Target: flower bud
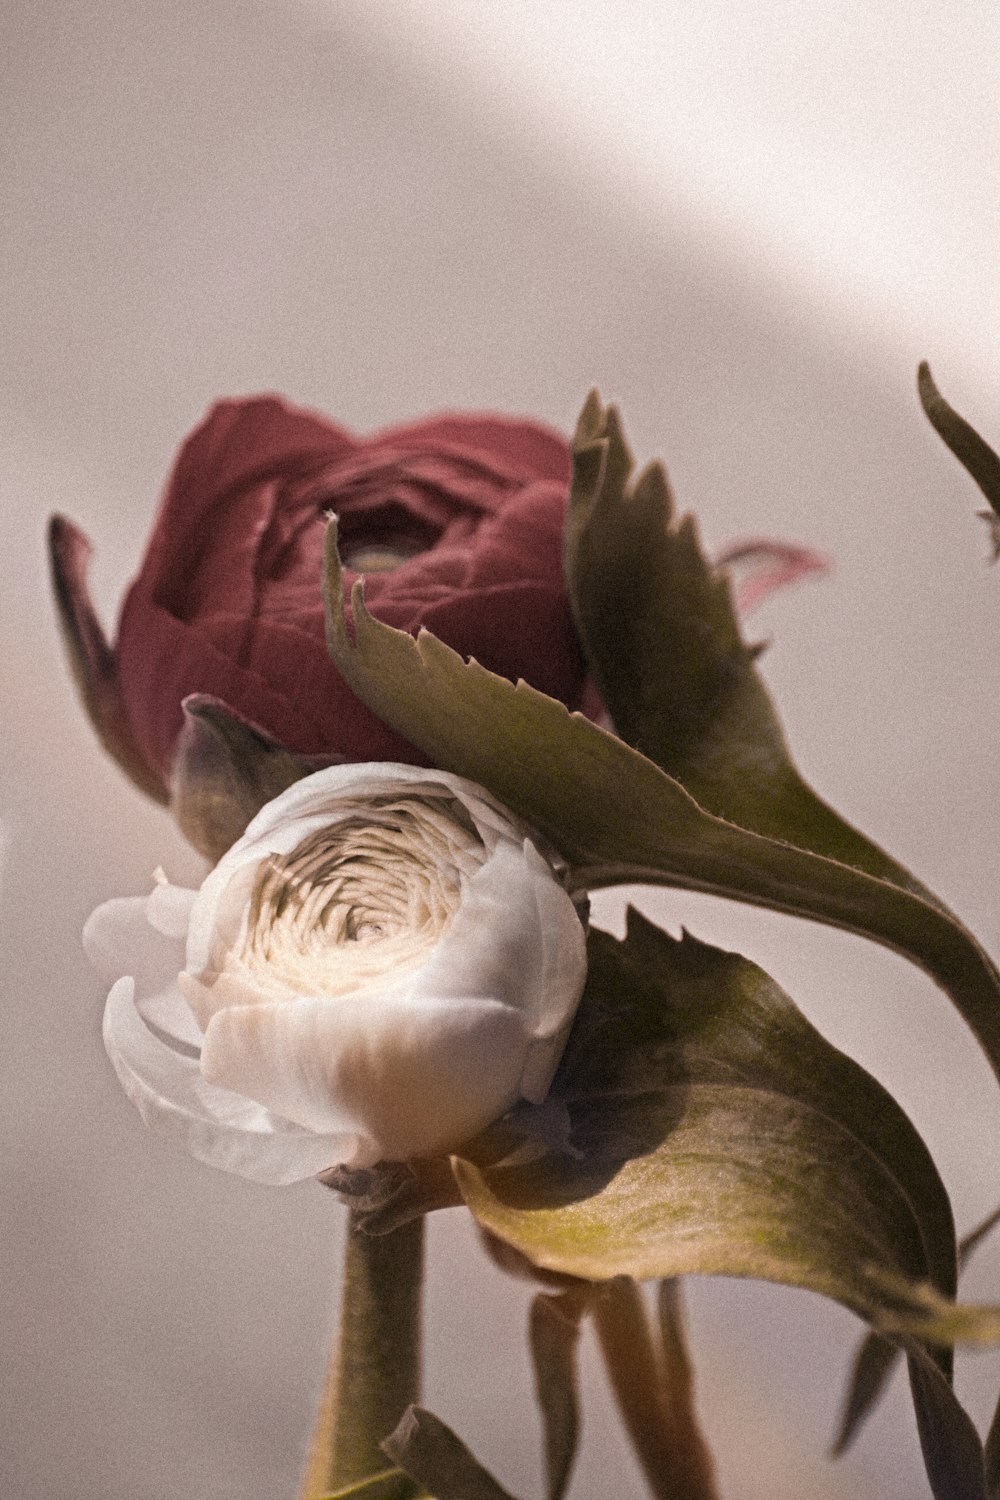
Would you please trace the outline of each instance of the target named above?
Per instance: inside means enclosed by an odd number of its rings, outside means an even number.
[[[559,1060],[585,981],[586,957],[584,926],[554,867],[524,828],[481,789],[454,776],[404,765],[335,765],[298,781],[264,807],[195,893],[161,882],[148,898],[111,901],[94,912],[83,935],[88,955],[113,983],[105,1014],[105,1043],[123,1086],[150,1125],[180,1137],[197,1158],[265,1182],[289,1182],[327,1170],[448,1152],[521,1101],[542,1101]]]

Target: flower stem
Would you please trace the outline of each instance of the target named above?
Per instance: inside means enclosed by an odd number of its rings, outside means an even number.
[[[593,1303],[593,1315],[604,1360],[625,1426],[653,1494],[659,1500],[718,1500],[711,1456],[699,1427],[694,1409],[691,1370],[685,1347],[677,1282],[662,1282],[660,1298],[660,1338],[654,1343],[642,1297],[635,1282],[623,1276],[607,1283]]]
[[[392,1467],[379,1445],[395,1428],[406,1407],[419,1399],[421,1355],[420,1315],[423,1261],[423,1218],[419,1218],[385,1235],[373,1236],[360,1231],[352,1211],[347,1234],[339,1332],[332,1351],[299,1500],[312,1500]]]

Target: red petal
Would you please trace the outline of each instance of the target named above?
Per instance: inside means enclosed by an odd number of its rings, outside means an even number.
[[[561,434],[530,419],[481,414],[445,413],[432,418],[379,431],[366,441],[366,447],[376,451],[382,446],[401,446],[440,453],[444,447],[477,458],[513,478],[524,480],[538,479],[557,480],[568,487],[571,471],[568,443]]]

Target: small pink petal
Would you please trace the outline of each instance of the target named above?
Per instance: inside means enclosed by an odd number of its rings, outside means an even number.
[[[715,557],[715,567],[720,570],[725,569],[732,575],[735,605],[742,614],[749,613],[775,592],[799,581],[810,574],[821,574],[829,571],[832,565],[831,559],[814,549],[770,538],[751,538],[728,545]]]

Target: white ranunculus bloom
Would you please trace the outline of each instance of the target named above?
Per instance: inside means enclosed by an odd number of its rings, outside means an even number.
[[[548,1090],[580,997],[586,972],[585,934],[575,905],[524,829],[480,787],[451,775],[402,765],[340,765],[308,776],[265,806],[196,892],[160,882],[149,897],[109,901],[92,913],[83,940],[91,961],[113,984],[105,1010],[104,1040],[123,1087],[148,1123],[179,1138],[198,1159],[268,1183],[294,1182],[336,1165],[359,1166],[438,1152],[454,1147],[523,1099],[539,1103]]]

